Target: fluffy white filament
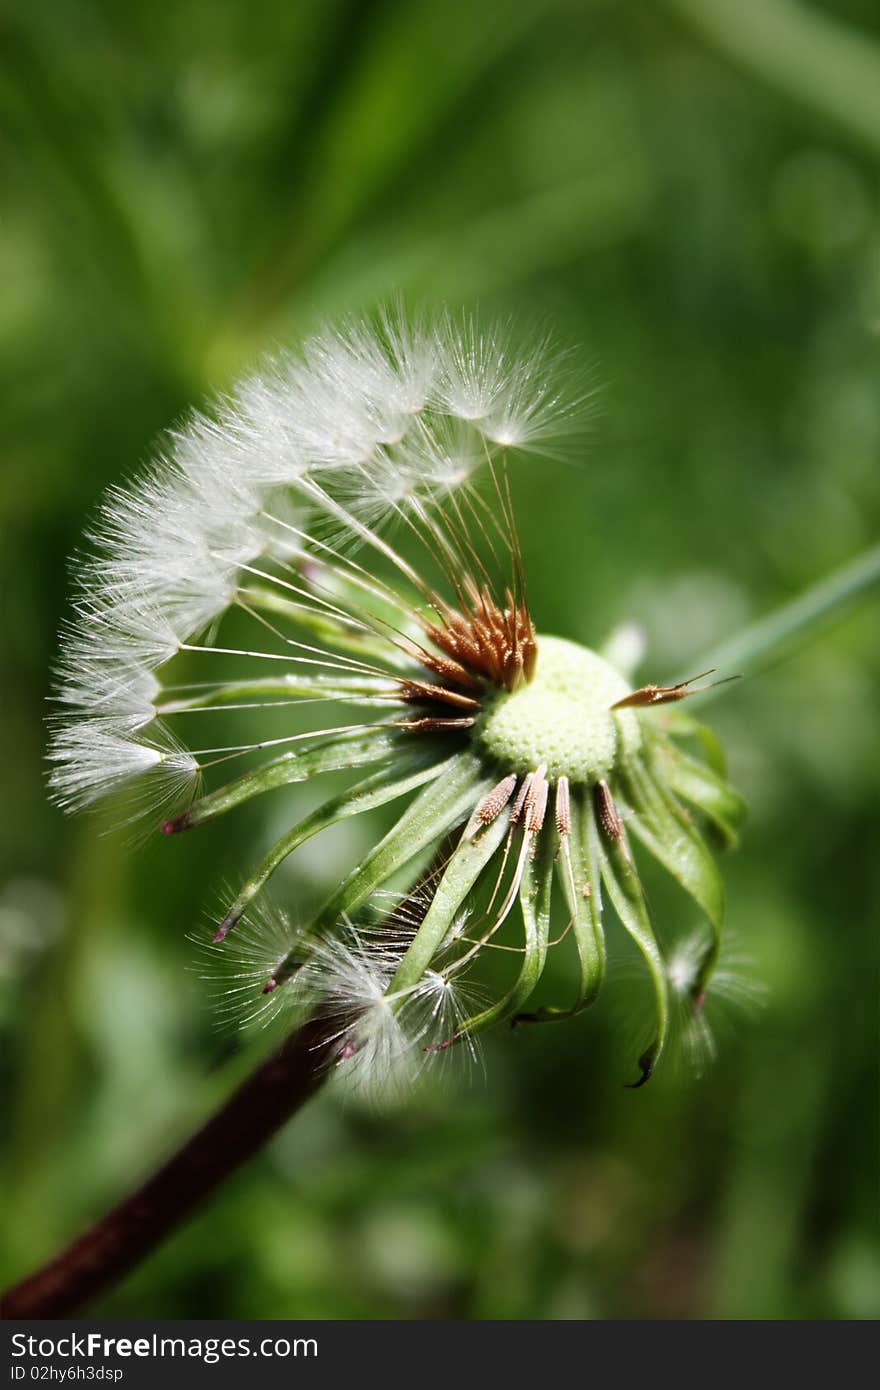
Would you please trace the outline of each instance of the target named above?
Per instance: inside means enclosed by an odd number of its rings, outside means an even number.
[[[673,1042],[678,1044],[679,1058],[686,1072],[701,1078],[715,1060],[718,1049],[717,1034],[733,1023],[739,1015],[752,1013],[763,1005],[766,999],[766,989],[754,973],[754,961],[738,945],[736,938],[728,935],[704,999],[694,1000],[693,993],[707,944],[704,934],[699,930],[677,942],[666,963],[673,1017]]]
[[[335,1044],[339,1077],[354,1090],[390,1096],[400,1088],[410,1088],[428,1061],[447,1055],[443,1044],[449,1044],[466,1013],[462,983],[437,970],[428,970],[413,988],[399,993],[388,989],[411,937],[399,937],[393,925],[380,931],[363,931],[348,922],[344,930],[322,940],[311,953],[305,969],[310,982],[328,1014],[339,1022]]]
[[[169,731],[158,727],[153,738],[134,734],[117,725],[116,719],[99,716],[85,721],[74,722],[58,731],[49,755],[56,767],[53,777],[58,802],[66,809],[75,810],[87,805],[97,797],[116,791],[136,779],[140,780],[142,793],[152,809],[174,805],[181,795],[191,793],[198,781],[200,771],[198,761],[173,739]]]
[[[374,907],[383,914],[383,926],[363,926],[346,919],[334,931],[316,938],[298,934],[290,918],[265,897],[256,904],[222,946],[194,937],[202,961],[198,971],[208,983],[219,1027],[243,1029],[268,1026],[276,1017],[305,1014],[317,1001],[334,1026],[327,1060],[345,1087],[377,1098],[408,1090],[427,1064],[452,1056],[477,1055],[472,1039],[466,1049],[445,1050],[475,1000],[474,992],[458,977],[454,982],[439,970],[429,970],[414,988],[397,995],[387,989],[414,935],[415,923],[407,901],[379,892]],[[298,957],[295,973],[284,986],[265,994],[265,982],[292,954]]]
[[[60,805],[77,809],[149,771],[157,787],[162,775],[178,789],[186,758],[154,720],[159,686],[155,673],[181,649],[197,641],[209,647],[215,626],[232,603],[249,601],[243,582],[267,563],[289,567],[296,533],[276,520],[291,517],[342,548],[406,509],[421,515],[506,447],[529,447],[566,424],[572,409],[559,390],[557,363],[545,342],[520,357],[511,352],[502,332],[443,314],[409,323],[396,311],[372,323],[354,321],[316,335],[294,356],[277,358],[222,399],[212,414],[195,413],[186,425],[169,436],[164,454],[134,483],[108,491],[91,536],[95,553],[80,567],[75,621],[63,640],[58,697],[63,708],[51,752],[51,786]],[[317,661],[300,646],[299,663]]]

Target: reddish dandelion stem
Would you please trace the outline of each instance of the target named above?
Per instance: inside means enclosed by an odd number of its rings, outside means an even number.
[[[141,1186],[42,1268],[6,1292],[0,1300],[0,1315],[6,1319],[45,1319],[69,1316],[121,1280],[183,1223],[231,1173],[250,1158],[318,1089],[326,1074],[327,1050],[331,1026],[317,1015],[291,1036],[269,1060],[261,1064],[211,1119]]]

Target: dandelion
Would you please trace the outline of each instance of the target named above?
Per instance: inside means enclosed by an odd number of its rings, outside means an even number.
[[[518,356],[504,331],[442,314],[408,323],[400,312],[322,332],[293,357],[277,359],[171,437],[165,454],[137,484],[108,494],[78,586],[75,619],[64,639],[51,782],[57,801],[74,809],[127,787],[168,836],[203,824],[274,788],[344,770],[350,783],[289,828],[234,895],[215,932],[214,952],[235,950],[228,934],[258,914],[271,876],[308,839],[342,819],[396,802],[397,822],[346,875],[310,920],[270,932],[262,968],[248,934],[235,992],[247,1017],[275,1014],[284,1000],[308,1000],[333,1021],[332,1055],[366,1081],[408,1073],[502,1020],[537,1023],[570,1018],[597,1000],[605,973],[605,902],[640,950],[653,990],[654,1023],[636,1084],[647,1081],[664,1049],[681,981],[658,944],[638,871],[639,854],[653,855],[679,882],[704,914],[707,935],[689,960],[685,994],[698,1012],[718,964],[723,920],[723,888],[707,841],[732,845],[742,811],[713,738],[678,708],[712,673],[673,685],[634,686],[612,657],[535,629],[506,472],[510,451],[548,449],[577,413],[565,382],[565,363],[546,341]],[[541,1002],[540,983],[548,953],[564,938],[575,944],[568,997]],[[512,975],[496,996],[475,1005],[472,978],[492,952],[504,952]],[[199,735],[241,717],[240,737]],[[402,882],[395,910],[376,908]]]

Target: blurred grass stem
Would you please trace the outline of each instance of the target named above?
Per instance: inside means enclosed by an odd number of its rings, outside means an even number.
[[[820,632],[842,618],[874,590],[880,588],[880,544],[870,548],[825,579],[698,659],[696,665],[716,670],[722,674],[753,675],[781,661]],[[719,690],[716,686],[701,692],[699,698],[704,701]]]
[[[668,4],[728,58],[825,118],[831,118],[843,129],[876,152],[880,147],[880,51],[869,33],[861,33],[815,5],[809,6],[794,0],[667,0]]]

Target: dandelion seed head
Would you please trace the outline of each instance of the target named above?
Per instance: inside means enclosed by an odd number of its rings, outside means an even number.
[[[567,363],[544,336],[517,350],[509,329],[443,313],[409,318],[394,305],[370,321],[351,319],[316,332],[296,353],[281,353],[168,434],[159,456],[140,478],[109,490],[92,529],[92,554],[78,562],[73,619],[63,638],[50,756],[52,794],[68,810],[123,792],[127,819],[139,811],[169,834],[191,829],[277,788],[342,770],[349,783],[286,830],[238,889],[206,954],[232,974],[222,987],[221,1013],[248,1025],[314,1006],[331,1026],[334,1070],[372,1092],[409,1086],[433,1060],[473,1049],[482,1030],[505,1019],[537,1023],[574,1015],[597,999],[605,970],[604,894],[640,952],[653,997],[655,1030],[638,1060],[642,1085],[667,1046],[671,1011],[690,1006],[692,1033],[704,1027],[699,1001],[709,988],[734,992],[722,961],[710,982],[722,925],[720,887],[701,832],[704,817],[732,843],[743,806],[718,770],[677,747],[692,727],[664,709],[700,689],[691,682],[635,689],[607,654],[538,631],[530,611],[507,470],[507,453],[549,448],[575,417]],[[394,826],[340,881],[311,920],[295,923],[259,906],[270,875],[311,837],[347,818],[397,803]],[[665,865],[702,909],[711,928],[711,949],[663,960],[639,877],[636,847]],[[578,976],[568,1004],[530,1005],[551,948],[571,931]],[[478,957],[506,951],[512,981],[497,995],[479,998],[470,980]],[[327,721],[299,717],[302,706],[328,706]]]

